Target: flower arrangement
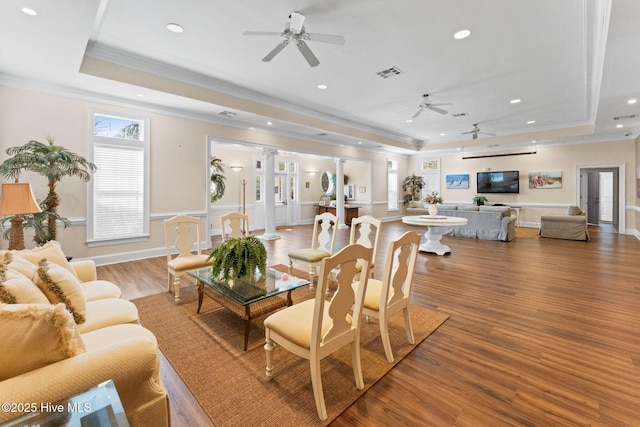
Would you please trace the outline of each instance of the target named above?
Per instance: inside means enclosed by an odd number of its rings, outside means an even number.
[[[424,201],[430,204],[440,204],[444,202],[443,198],[442,197],[438,192],[434,191],[430,192],[424,200]]]

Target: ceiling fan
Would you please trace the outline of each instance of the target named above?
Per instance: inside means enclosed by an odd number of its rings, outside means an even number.
[[[298,49],[311,67],[316,67],[320,63],[305,41],[315,41],[340,45],[345,45],[345,38],[341,36],[323,34],[307,33],[304,26],[305,16],[299,12],[294,11],[289,16],[289,22],[285,24],[284,28],[282,32],[246,31],[242,35],[275,36],[281,36],[285,39],[280,43],[261,60],[264,62],[269,62],[291,42],[295,42]]]
[[[474,124],[473,123],[473,128],[472,130],[467,132],[463,132],[462,134],[472,134],[472,139],[477,139],[479,134],[487,135],[492,136],[496,136],[496,134],[487,132],[484,132],[479,129],[478,123]]]
[[[423,102],[419,106],[417,112],[412,116],[412,120],[416,118],[426,109],[428,109],[441,114],[446,114],[449,112],[438,107],[442,105],[454,105],[450,103],[446,103],[434,104],[429,102],[429,94],[423,94]]]

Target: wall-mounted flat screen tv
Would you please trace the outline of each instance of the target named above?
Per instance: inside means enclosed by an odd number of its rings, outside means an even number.
[[[490,171],[486,172],[477,172],[477,193],[519,193],[519,171]]]

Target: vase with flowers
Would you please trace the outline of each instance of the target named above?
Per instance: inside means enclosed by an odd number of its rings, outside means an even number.
[[[437,204],[440,204],[444,202],[444,201],[442,197],[438,192],[434,191],[430,192],[424,200],[424,201],[428,203],[429,205],[429,215],[432,216],[436,216],[437,214]]]

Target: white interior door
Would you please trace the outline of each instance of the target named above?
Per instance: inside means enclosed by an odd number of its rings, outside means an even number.
[[[275,218],[276,226],[294,225],[298,223],[299,215],[299,207],[298,196],[299,192],[298,185],[298,163],[285,160],[279,160],[276,162],[275,183],[275,195],[276,213]]]

